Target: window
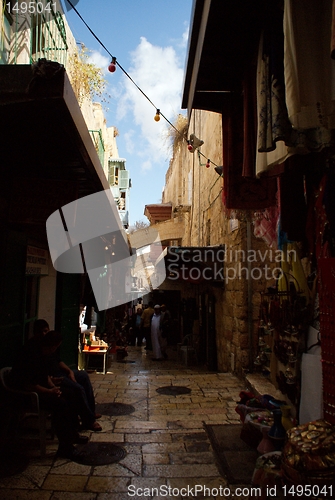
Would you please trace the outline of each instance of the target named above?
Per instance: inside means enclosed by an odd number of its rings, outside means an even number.
[[[109,163],[109,184],[112,186],[117,186],[121,189],[127,189],[130,187],[129,172],[128,170],[122,169],[116,166]]]
[[[117,186],[118,184],[118,168],[114,166],[110,166],[109,169],[109,184],[112,186]]]
[[[127,189],[129,186],[129,172],[126,170],[120,170],[119,173],[119,187],[122,189]]]
[[[118,204],[119,210],[126,210],[126,193],[125,191],[121,191],[120,194],[120,196]]]

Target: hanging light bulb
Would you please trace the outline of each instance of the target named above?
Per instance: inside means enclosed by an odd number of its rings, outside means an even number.
[[[192,144],[191,145],[190,141],[188,141],[188,147],[187,145],[188,150],[192,153],[194,152],[194,148]]]
[[[156,122],[160,121],[160,109],[157,109],[156,112],[156,116],[155,114],[154,119]]]
[[[109,72],[113,73],[114,72],[116,71],[116,57],[112,57],[112,60],[109,66],[108,67]]]
[[[210,168],[210,159],[208,159],[206,164],[206,168]]]

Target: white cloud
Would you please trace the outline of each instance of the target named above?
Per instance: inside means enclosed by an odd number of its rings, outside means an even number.
[[[181,54],[183,58],[186,49],[187,47],[189,35],[189,23],[185,22],[184,23],[184,31],[181,36],[181,37],[176,39],[172,39],[172,42],[175,47],[179,50],[181,50]],[[180,62],[183,63],[183,61]]]
[[[141,169],[142,173],[146,173],[152,169],[152,162],[149,160],[144,161],[141,165]]]
[[[92,50],[88,59],[89,63],[95,64],[98,67],[102,69],[104,73],[106,73],[110,60],[99,52],[95,50]]]
[[[129,154],[133,154],[135,149],[134,142],[134,138],[135,134],[134,130],[130,130],[132,129],[128,130],[124,135],[124,137],[126,145],[126,149]]]
[[[161,162],[167,159],[166,131],[168,124],[162,116],[159,122],[153,121],[156,113],[156,107],[160,109],[162,114],[172,123],[180,111],[183,76],[183,70],[179,56],[173,47],[161,47],[152,45],[146,38],[142,37],[138,46],[131,54],[131,67],[128,73],[141,91],[135,85],[128,77],[124,76],[124,91],[118,102],[117,114],[119,119],[125,118],[128,113],[132,114],[134,122],[140,129],[142,148],[137,148],[137,155],[150,157],[151,162]],[[142,163],[142,171],[148,171],[150,161]]]

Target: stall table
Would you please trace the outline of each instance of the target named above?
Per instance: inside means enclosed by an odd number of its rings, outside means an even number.
[[[85,369],[89,369],[89,362],[90,356],[97,357],[99,356],[102,357],[102,373],[106,375],[107,364],[108,354],[109,348],[89,349],[84,348],[83,353],[85,357],[84,365]]]

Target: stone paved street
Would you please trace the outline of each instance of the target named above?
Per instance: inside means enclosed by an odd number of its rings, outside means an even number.
[[[178,495],[179,489],[201,485],[210,489],[210,494],[196,494],[201,498],[230,498],[214,495],[216,488],[228,486],[224,478],[220,476],[209,440],[204,429],[204,423],[212,424],[217,423],[233,424],[240,422],[235,408],[239,392],[245,388],[244,382],[231,374],[207,372],[197,367],[187,367],[176,360],[176,352],[169,350],[169,360],[159,362],[151,360],[151,353],[147,354],[144,348],[131,347],[125,363],[112,361],[107,374],[95,373],[90,374],[98,403],[118,402],[132,405],[136,408],[132,414],[117,416],[104,416],[99,420],[104,430],[99,433],[87,432],[92,442],[110,442],[123,446],[128,454],[120,461],[111,465],[95,466],[82,465],[63,459],[55,459],[54,455],[58,442],[49,440],[46,459],[38,458],[38,449],[23,474],[0,479],[0,498],[7,500],[123,500],[129,498],[187,498],[193,495]],[[158,394],[156,388],[172,385],[190,387],[191,394],[172,396]],[[175,488],[170,496],[163,487]],[[158,488],[159,492],[149,490],[143,488]]]

